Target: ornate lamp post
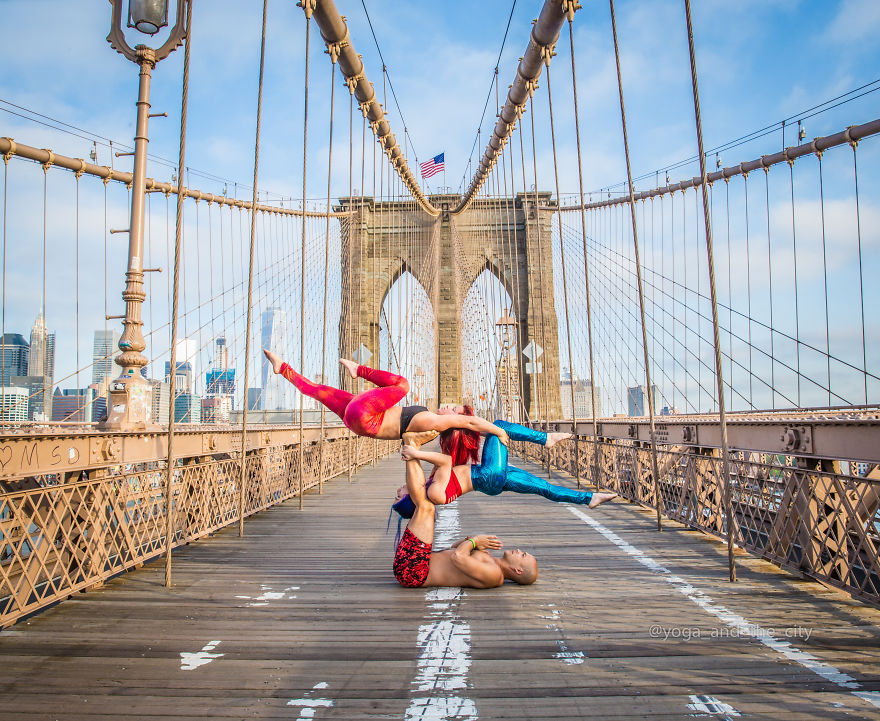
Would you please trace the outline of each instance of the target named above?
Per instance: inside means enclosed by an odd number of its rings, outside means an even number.
[[[126,306],[119,348],[122,352],[115,361],[122,368],[120,376],[110,384],[108,410],[103,429],[127,431],[144,429],[151,424],[151,386],[142,376],[140,370],[149,362],[142,352],[146,347],[143,334],[141,312],[146,295],[144,289],[143,247],[146,165],[147,156],[150,84],[153,67],[181,44],[186,33],[184,16],[187,0],[176,0],[176,20],[168,38],[157,50],[141,44],[132,49],[128,44],[122,30],[122,0],[110,0],[112,8],[111,30],[107,38],[113,48],[140,67],[131,202],[128,263],[125,288],[122,295]],[[129,0],[127,26],[151,36],[168,25],[168,0]]]

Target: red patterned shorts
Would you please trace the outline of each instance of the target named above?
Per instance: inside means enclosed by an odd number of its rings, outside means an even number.
[[[395,577],[402,586],[415,588],[422,586],[425,582],[429,573],[429,568],[432,545],[424,542],[419,539],[407,528],[404,533],[399,544],[395,555],[393,567]]]

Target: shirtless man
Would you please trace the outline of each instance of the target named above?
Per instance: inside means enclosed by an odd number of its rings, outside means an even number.
[[[446,551],[433,552],[435,505],[426,497],[426,480],[419,461],[407,459],[408,452],[404,451],[402,456],[406,462],[406,480],[410,497],[415,505],[415,511],[397,548],[394,561],[394,575],[400,584],[407,587],[439,586],[491,588],[500,586],[508,579],[523,585],[534,583],[538,574],[537,561],[533,556],[518,549],[505,551],[500,559],[486,551],[502,549],[502,542],[495,535],[479,535],[465,538]],[[417,445],[416,434],[407,433],[403,437],[405,448]]]

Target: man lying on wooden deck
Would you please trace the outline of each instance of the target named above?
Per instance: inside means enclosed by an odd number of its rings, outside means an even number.
[[[492,555],[487,550],[503,548],[501,542],[495,535],[479,535],[466,538],[447,550],[432,553],[435,519],[435,506],[427,497],[425,475],[418,460],[406,460],[406,487],[416,509],[397,548],[393,566],[395,578],[405,587],[440,586],[490,588],[501,586],[507,578],[523,585],[534,583],[538,575],[537,561],[533,556],[518,549],[505,551],[500,559]],[[420,433],[403,435],[403,444],[418,446]],[[424,440],[430,440],[436,434],[429,434]]]

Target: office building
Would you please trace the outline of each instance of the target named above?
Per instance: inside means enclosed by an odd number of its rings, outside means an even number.
[[[48,422],[51,418],[51,406],[52,402],[51,391],[51,383],[43,376],[29,376],[14,376],[9,384],[13,387],[24,389],[28,400],[27,420]]]
[[[151,380],[150,382],[152,389],[151,409],[152,413],[152,423],[167,424],[169,419],[170,401],[170,384],[159,380]]]
[[[174,401],[175,415],[175,423],[194,423],[196,424],[201,422],[201,397],[188,393],[181,393],[175,397]]]
[[[191,394],[193,391],[193,371],[191,363],[184,361],[176,362],[176,370],[172,383],[171,374],[171,366],[170,362],[166,361],[165,366],[165,382],[174,386],[175,396],[182,393]]]
[[[593,394],[596,393],[596,411],[597,417],[602,417],[601,400],[601,390],[593,386],[590,379],[583,379],[571,374],[569,370],[564,367],[561,373],[560,396],[563,418],[569,419],[575,416],[579,419],[593,418]],[[574,392],[574,415],[572,411],[572,385]]]
[[[115,358],[121,355],[118,346],[121,334],[114,330],[94,330],[92,372],[92,384],[99,384],[108,378],[113,378],[118,375],[119,368],[115,363]]]
[[[217,337],[215,344],[216,353],[212,366],[206,374],[205,381],[206,397],[221,397],[226,396],[230,397],[230,403],[235,391],[235,370],[229,367],[229,353],[225,337]]]
[[[15,376],[28,376],[29,342],[19,333],[6,333],[0,340],[0,353],[2,353],[2,360],[0,360],[0,386],[9,387],[11,378]]]
[[[0,421],[7,422],[19,422],[28,420],[28,412],[29,406],[27,388],[21,387],[3,386],[0,390]]]
[[[202,409],[201,418],[201,423],[229,424],[230,420],[230,416],[232,409],[232,400],[231,396],[216,396],[202,399],[201,405]]]
[[[55,354],[55,333],[48,333],[43,313],[42,308],[31,330],[27,376],[43,376],[48,379],[48,389],[53,385]]]
[[[628,416],[644,416],[648,415],[648,410],[646,388],[643,384],[639,386],[629,387],[627,391]],[[653,406],[656,410],[657,406],[657,386],[652,384],[653,395],[652,393]]]
[[[262,409],[273,410],[292,406],[291,401],[293,386],[284,379],[274,373],[271,363],[263,355],[261,370],[261,382],[263,391],[261,403]],[[287,325],[286,312],[279,308],[269,308],[261,314],[261,339],[262,347],[283,355],[287,350],[285,346],[286,342]],[[298,401],[293,405],[298,406]]]
[[[95,388],[91,386],[83,389],[56,389],[53,395],[52,410],[52,421],[57,422],[90,422],[94,420],[93,415],[95,395]]]
[[[251,387],[247,389],[247,407],[249,411],[262,410],[262,388],[256,387]]]

